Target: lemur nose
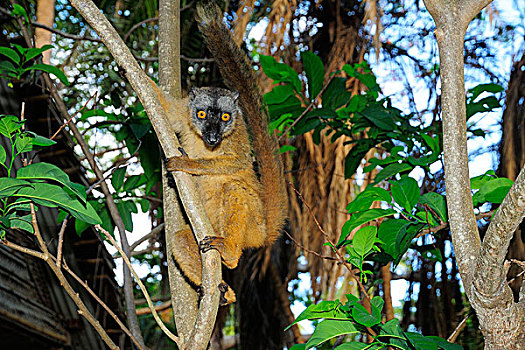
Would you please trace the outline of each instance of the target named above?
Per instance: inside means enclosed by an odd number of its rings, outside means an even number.
[[[214,134],[208,134],[206,138],[207,143],[212,146],[218,144],[220,140],[220,137],[218,135]]]

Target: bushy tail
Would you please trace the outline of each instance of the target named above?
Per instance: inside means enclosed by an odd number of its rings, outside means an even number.
[[[214,1],[201,1],[197,6],[197,21],[201,32],[204,36],[209,49],[215,59],[227,86],[232,90],[239,92],[239,103],[242,109],[249,133],[252,139],[252,144],[258,164],[262,189],[262,199],[266,213],[267,239],[268,244],[272,243],[278,236],[286,218],[288,200],[284,180],[283,169],[278,149],[278,143],[274,136],[269,134],[268,123],[269,118],[266,109],[263,105],[261,95],[257,86],[254,74],[245,54],[234,41],[231,33],[222,21],[222,12]]]

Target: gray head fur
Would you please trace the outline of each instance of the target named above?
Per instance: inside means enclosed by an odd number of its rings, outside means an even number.
[[[189,96],[189,105],[191,116],[191,123],[194,129],[202,138],[208,147],[214,147],[218,145],[223,138],[228,136],[234,128],[234,125],[241,116],[240,110],[237,102],[238,94],[225,89],[212,87],[206,87],[202,88],[195,88],[190,91]],[[204,111],[206,114],[205,118],[198,118],[199,111]],[[221,118],[225,113],[229,115],[229,120],[225,121]]]

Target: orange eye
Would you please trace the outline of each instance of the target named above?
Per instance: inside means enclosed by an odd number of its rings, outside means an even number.
[[[206,112],[201,110],[197,113],[198,118],[202,119],[206,118]]]
[[[230,114],[226,113],[224,113],[221,117],[222,120],[226,122],[227,121],[230,119]]]

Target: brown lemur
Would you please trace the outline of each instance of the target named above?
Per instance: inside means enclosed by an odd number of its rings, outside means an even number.
[[[260,247],[271,244],[277,239],[286,218],[287,206],[287,195],[277,141],[268,131],[268,117],[251,68],[244,53],[234,42],[230,32],[222,22],[222,13],[215,3],[206,1],[197,4],[197,22],[211,52],[214,56],[227,86],[238,93],[218,88],[207,88],[193,89],[186,99],[174,100],[164,95],[158,87],[154,86],[176,132],[185,155],[169,158],[166,163],[167,171],[183,171],[193,175],[207,214],[216,233],[198,244],[189,226],[178,232],[171,238],[175,249],[172,254],[186,276],[199,287],[202,281],[202,268],[199,248],[205,251],[212,249],[218,250],[225,265],[230,268],[236,268],[243,249]],[[258,164],[259,177],[254,172],[251,153],[252,148]]]

